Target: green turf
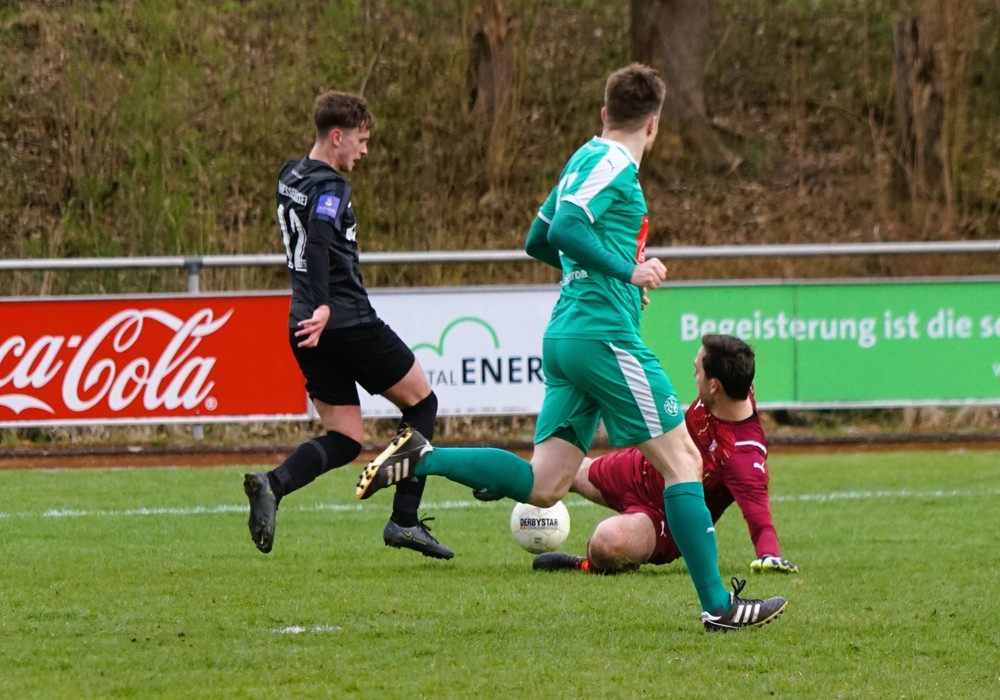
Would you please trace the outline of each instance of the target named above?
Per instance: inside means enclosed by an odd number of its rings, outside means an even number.
[[[802,567],[800,575],[748,575],[753,552],[739,511],[732,510],[718,525],[722,575],[749,578],[746,594],[787,596],[787,613],[766,628],[722,636],[702,632],[696,595],[682,565],[643,568],[638,574],[617,577],[534,573],[530,555],[514,546],[508,531],[509,502],[479,504],[466,489],[432,478],[424,499],[436,535],[457,552],[448,563],[382,546],[380,534],[389,509],[388,493],[361,504],[352,497],[355,466],[326,476],[281,504],[274,552],[261,556],[248,539],[240,468],[0,471],[0,697],[451,698],[709,697],[992,698],[1000,696],[997,513],[1000,507],[1000,454],[983,452],[771,456],[772,505],[784,555]],[[573,530],[565,551],[581,552],[592,526],[608,512],[569,496]]]

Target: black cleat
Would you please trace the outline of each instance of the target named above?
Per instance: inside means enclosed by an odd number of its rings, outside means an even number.
[[[424,455],[433,450],[432,445],[418,432],[410,427],[405,427],[395,436],[388,447],[368,464],[361,473],[356,488],[356,498],[366,499],[379,490],[413,476],[413,471]]]
[[[765,600],[749,599],[740,598],[739,595],[745,585],[745,580],[740,581],[734,577],[732,581],[731,606],[729,610],[724,612],[720,611],[715,615],[702,611],[701,619],[707,631],[720,631],[725,632],[746,627],[758,627],[769,623],[782,613],[787,605],[787,600],[782,597],[773,597]]]
[[[272,548],[275,531],[277,503],[276,498],[271,489],[267,476],[260,472],[245,474],[244,483],[244,490],[249,499],[250,507],[250,513],[248,523],[251,536],[257,548],[264,553],[269,553]]]
[[[535,557],[532,563],[532,568],[537,571],[580,570],[587,570],[587,562],[586,558],[553,551],[540,554]]]
[[[417,525],[410,527],[404,527],[391,520],[387,522],[383,532],[384,545],[399,548],[408,548],[419,552],[426,556],[439,559],[451,559],[455,555],[451,550],[437,541],[430,533],[425,523],[434,518],[424,518]]]
[[[473,489],[472,493],[474,498],[482,502],[489,502],[501,500],[506,497],[497,493],[494,493],[484,489]]]

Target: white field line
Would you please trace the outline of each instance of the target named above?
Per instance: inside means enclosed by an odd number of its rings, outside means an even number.
[[[321,625],[309,627],[295,625],[273,630],[272,633],[281,634],[292,634],[315,633],[333,633],[342,631],[341,627],[334,625]]]
[[[827,494],[771,495],[770,502],[826,502],[847,500],[914,499],[973,498],[982,497],[994,497],[1000,495],[1000,489],[990,489],[977,491],[959,490],[932,490],[922,491],[906,489],[898,490],[885,490],[834,492]]]
[[[49,509],[42,511],[28,511],[0,512],[0,519],[11,518],[110,518],[152,516],[181,516],[247,513],[247,504],[229,505],[178,507],[149,507],[115,510]],[[820,503],[862,500],[914,499],[987,498],[1000,496],[1000,489],[974,490],[870,490],[791,495],[771,494],[771,503],[788,502],[813,502]],[[475,508],[509,507],[511,502],[506,500],[486,503],[475,500],[460,500],[422,503],[422,508],[428,510],[447,510]],[[363,504],[346,504],[318,503],[320,504],[283,507],[282,512],[313,512],[324,511],[342,513],[360,512]],[[586,507],[596,505],[579,497],[568,504],[573,507]]]

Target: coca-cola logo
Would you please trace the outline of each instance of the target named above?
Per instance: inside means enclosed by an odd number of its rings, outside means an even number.
[[[8,336],[0,346],[0,405],[18,414],[31,408],[53,414],[57,411],[36,394],[51,383],[61,381],[61,398],[67,410],[76,413],[83,413],[102,403],[113,412],[124,411],[139,398],[144,410],[216,408],[211,392],[216,383],[210,377],[217,358],[194,354],[203,339],[222,328],[233,314],[233,308],[217,319],[212,308],[202,308],[185,319],[160,309],[123,309],[102,323],[88,335],[43,335],[31,340],[19,335]],[[159,345],[141,341],[153,335]]]

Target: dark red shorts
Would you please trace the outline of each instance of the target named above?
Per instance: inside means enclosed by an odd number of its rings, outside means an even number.
[[[608,506],[620,513],[641,513],[647,516],[656,530],[657,540],[655,549],[648,562],[652,564],[665,564],[680,558],[680,553],[666,523],[665,507],[663,498],[664,482],[662,477],[651,464],[646,461],[636,448],[611,453],[598,458],[591,463],[589,470],[589,479],[592,485],[599,490]]]

